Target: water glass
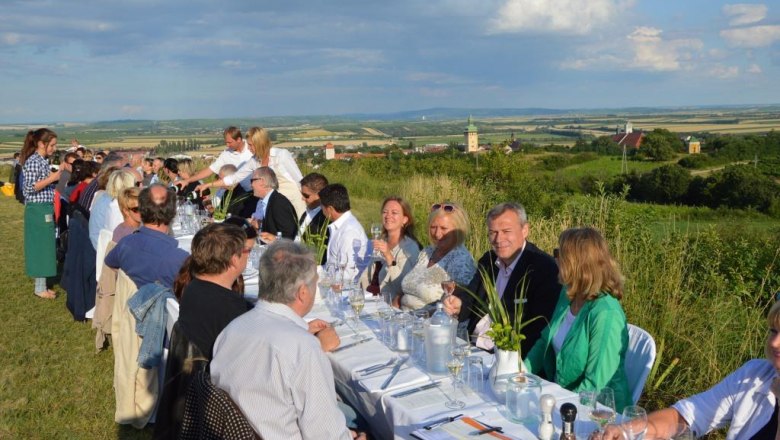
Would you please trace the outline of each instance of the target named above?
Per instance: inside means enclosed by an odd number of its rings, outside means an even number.
[[[413,361],[420,365],[424,366],[426,361],[425,358],[425,319],[416,318],[412,324],[412,351],[411,353]]]
[[[639,440],[643,439],[647,429],[647,413],[645,409],[639,406],[633,405],[624,408],[623,412],[622,427],[628,440]]]
[[[541,383],[535,377],[520,374],[509,379],[507,383],[506,396],[506,407],[511,420],[518,423],[537,423],[540,414],[539,401],[541,394]]]
[[[380,333],[382,342],[389,347],[393,346],[394,339],[392,333],[392,321],[395,314],[394,310],[388,307],[379,309],[380,321]]]
[[[483,359],[479,356],[470,356],[466,365],[467,386],[475,393],[479,394],[484,391],[484,368]]]

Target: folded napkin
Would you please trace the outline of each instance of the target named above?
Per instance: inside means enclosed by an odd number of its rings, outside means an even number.
[[[402,366],[402,367],[388,386],[384,390],[380,389],[382,385],[390,375],[392,368],[385,369],[373,375],[363,378],[358,381],[361,386],[366,390],[372,393],[385,393],[403,388],[431,382],[437,378],[432,376],[413,365],[411,359]]]

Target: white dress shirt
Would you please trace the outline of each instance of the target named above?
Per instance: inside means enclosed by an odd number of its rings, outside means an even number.
[[[357,280],[359,275],[367,266],[370,262],[370,251],[367,237],[362,226],[359,222],[351,213],[351,211],[345,211],[338,219],[334,221],[328,226],[330,235],[327,252],[327,261],[342,265],[346,265],[348,271],[357,272],[348,274],[352,279]]]
[[[303,218],[303,222],[299,225],[299,229],[298,234],[295,241],[299,241],[307,227],[322,209],[321,204],[312,209],[306,209],[305,215]]]
[[[309,333],[307,323],[286,305],[261,301],[257,302],[255,308],[232,321],[218,337],[214,346],[214,355],[211,365],[211,377],[216,386],[226,391],[246,416],[255,431],[266,439],[352,439],[343,414],[338,408],[333,375],[330,363],[324,354],[317,338]]]
[[[250,179],[253,172],[258,166],[253,154],[244,140],[243,151],[237,152],[229,148],[225,149],[209,167],[217,175],[223,166],[229,164],[234,165],[237,169],[236,173],[226,177],[222,180],[226,185],[231,186],[240,181],[241,186],[247,191],[252,192]]]
[[[688,423],[695,437],[699,437],[713,430],[729,425],[726,440],[748,440],[768,423],[773,414],[776,398],[771,391],[772,380],[779,375],[770,362],[764,359],[754,359],[747,362],[716,385],[708,390],[701,393],[679,401],[672,406]]]

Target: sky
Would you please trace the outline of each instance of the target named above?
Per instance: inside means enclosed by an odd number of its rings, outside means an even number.
[[[351,113],[382,113],[438,107],[475,108],[516,108],[535,107],[567,109],[713,105],[780,104],[780,2],[733,3],[716,0],[360,0],[220,0],[0,0],[0,123],[91,121],[126,119],[244,118],[291,115],[335,115]]]

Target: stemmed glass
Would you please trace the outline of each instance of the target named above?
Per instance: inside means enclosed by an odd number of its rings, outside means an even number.
[[[371,223],[371,232],[373,240],[377,240],[381,237],[382,229],[382,223]],[[378,259],[383,258],[381,254],[377,249],[373,249],[373,255],[374,259]]]
[[[623,421],[622,427],[627,436],[627,440],[639,440],[643,439],[647,429],[647,414],[645,409],[639,406],[633,405],[624,408],[622,413]]]
[[[447,367],[453,380],[453,387],[455,391],[461,388],[462,384],[460,377],[460,373],[462,370],[464,363],[464,358],[455,354],[457,353],[454,345],[446,364]],[[459,409],[464,407],[466,405],[463,401],[455,399],[454,397],[450,397],[445,404],[446,407],[450,409]]]
[[[605,425],[615,422],[616,415],[614,391],[610,388],[603,388],[598,394],[597,398],[594,401],[590,416],[591,420],[595,421],[599,426],[599,433],[603,434]]]
[[[365,303],[365,297],[362,289],[353,287],[350,291],[349,296],[349,302],[352,309],[354,313],[354,322],[356,326],[359,321],[361,311],[363,310]]]

